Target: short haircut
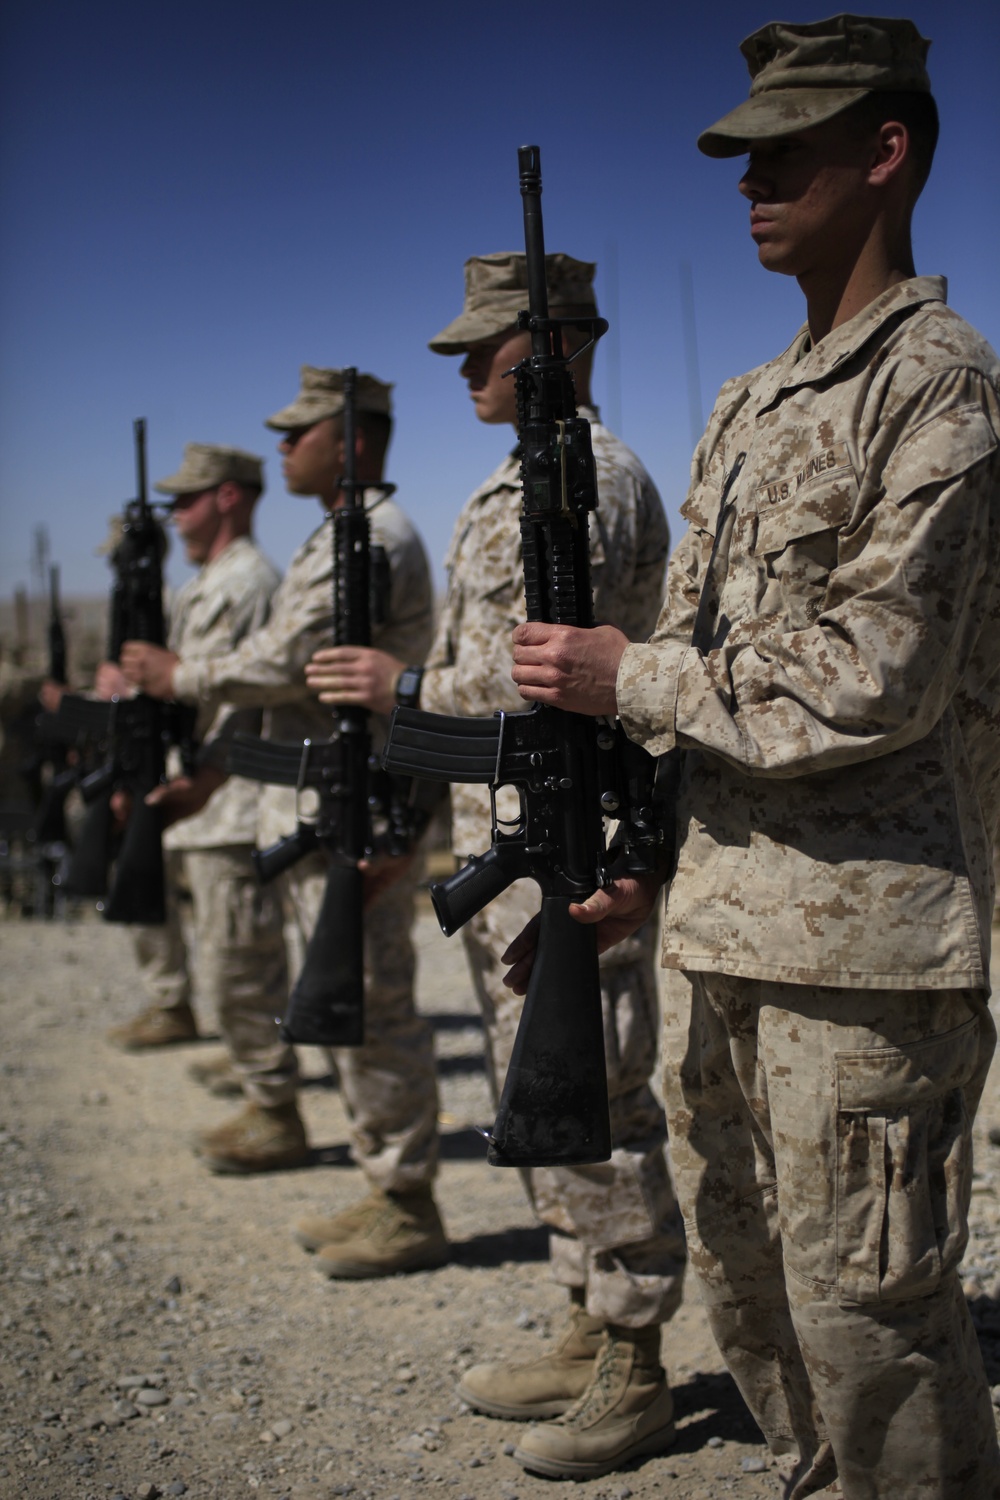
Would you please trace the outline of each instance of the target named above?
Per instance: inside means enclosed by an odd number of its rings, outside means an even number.
[[[886,122],[894,120],[906,126],[911,142],[914,176],[914,199],[919,196],[930,174],[939,132],[939,117],[935,100],[930,93],[918,91],[876,91],[871,92],[844,111],[842,118],[862,134],[874,133]]]

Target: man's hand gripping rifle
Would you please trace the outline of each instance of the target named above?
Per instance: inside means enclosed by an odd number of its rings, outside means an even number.
[[[177,744],[188,772],[194,767],[194,710],[139,694],[105,702],[64,693],[55,719],[66,742],[100,754],[103,763],[79,782],[88,811],[61,886],[70,895],[102,898],[105,921],[161,925],[166,919],[161,815],[144,797],[165,779],[166,750]],[[125,503],[120,532],[111,559],[115,575],[110,598],[108,660],[116,662],[125,639],[143,640],[163,647],[166,639],[162,595],[162,534],[148,499],[144,419],[134,422],[137,498]],[[115,830],[116,818],[112,803],[116,793],[126,793],[127,820],[119,843]]]
[[[409,852],[425,821],[410,805],[407,785],[383,772],[373,754],[368,710],[355,706],[337,706],[330,739],[290,745],[235,734],[228,761],[230,772],[273,784],[295,786],[300,796],[311,788],[318,804],[314,819],[307,820],[300,814],[296,832],[253,857],[260,878],[267,882],[319,847],[330,857],[323,903],[282,1025],[282,1037],[289,1042],[327,1046],[353,1046],[363,1042],[364,952],[363,929],[363,875],[358,862],[382,854],[397,858]],[[344,371],[343,431],[346,472],[339,482],[345,501],[332,514],[334,645],[370,646],[372,621],[382,620],[389,579],[385,549],[371,545],[369,520],[364,505],[365,483],[356,478],[356,369]]]
[[[620,725],[538,705],[524,713],[497,712],[491,719],[451,717],[402,708],[395,710],[382,762],[389,770],[422,778],[490,785],[493,804],[492,847],[430,892],[443,931],[450,935],[517,879],[532,877],[543,892],[537,955],[489,1147],[490,1164],[517,1166],[594,1163],[610,1158],[611,1144],[595,928],[577,923],[567,909],[621,874],[656,867],[663,836],[654,811],[655,760],[627,739]],[[532,355],[515,368],[523,502],[521,530],[528,621],[594,626],[587,519],[599,502],[589,423],[578,416],[570,363],[563,353],[563,328],[589,334],[588,348],[609,326],[603,319],[553,319],[548,316],[538,147],[518,151],[526,246],[529,310],[518,315],[518,327],[531,333]],[[496,818],[496,788],[516,786],[521,810],[515,825],[505,825]],[[608,848],[603,818],[618,819],[618,834]]]

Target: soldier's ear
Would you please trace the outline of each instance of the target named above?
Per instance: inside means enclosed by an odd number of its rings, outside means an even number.
[[[219,485],[216,492],[216,500],[217,508],[220,514],[230,514],[239,504],[242,497],[242,491],[236,483],[230,480],[226,480]]]

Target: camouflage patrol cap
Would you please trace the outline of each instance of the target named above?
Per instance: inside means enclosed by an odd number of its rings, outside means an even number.
[[[263,490],[263,459],[238,448],[198,443],[187,443],[185,447],[182,465],[177,473],[156,482],[153,487],[160,493],[175,495],[192,494],[211,489],[228,480]]]
[[[428,344],[432,351],[447,355],[464,353],[470,345],[515,327],[518,312],[526,308],[528,299],[526,257],[523,252],[500,252],[489,255],[473,257],[465,261],[465,299],[462,313]],[[593,282],[597,264],[581,261],[562,253],[546,254],[546,280],[551,311],[562,316],[594,316],[597,310]]]
[[[269,428],[284,432],[311,426],[328,417],[339,415],[343,409],[343,370],[302,365],[301,370],[301,387],[298,395],[292,403],[267,419],[265,423]],[[384,383],[372,375],[359,373],[357,379],[356,411],[391,416],[391,384]]]
[[[867,17],[842,14],[827,20],[803,24],[772,22],[750,35],[741,45],[752,80],[749,98],[699,136],[697,144],[702,153],[718,159],[744,153],[752,141],[778,137],[824,122],[873,91],[931,92],[925,63],[930,44],[908,19]]]

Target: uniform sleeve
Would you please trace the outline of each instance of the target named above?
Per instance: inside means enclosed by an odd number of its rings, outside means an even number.
[[[867,457],[879,480],[873,502],[852,533],[842,533],[839,563],[830,576],[821,612],[810,627],[783,633],[764,624],[751,640],[703,653],[677,632],[689,623],[697,583],[693,542],[687,540],[671,564],[668,605],[651,642],[626,648],[618,676],[619,712],[629,735],[657,755],[677,745],[702,747],[755,774],[793,776],[881,756],[924,737],[942,714],[966,669],[1000,640],[1000,474],[996,393],[975,371],[959,370],[940,374],[908,394]]]
[[[266,708],[309,700],[303,669],[315,650],[329,642],[332,623],[332,561],[329,545],[324,546],[322,538],[297,557],[275,593],[267,623],[244,638],[233,651],[206,661],[181,660],[174,672],[174,692],[179,699],[220,706],[224,701],[238,707]]]
[[[426,661],[420,696],[420,707],[432,712],[455,714],[461,712],[454,700],[454,671],[455,657],[454,642],[456,638],[459,616],[453,590],[449,588],[438,617],[435,633]]]
[[[663,595],[664,572],[669,546],[669,531],[661,499],[650,479],[623,469],[614,469],[597,462],[600,504],[590,523],[592,571],[595,615],[598,622],[614,624],[633,641],[646,640],[654,627]]]
[[[262,627],[268,621],[275,589],[275,582],[268,578],[256,577],[249,588],[232,600],[232,640],[239,641]]]
[[[385,549],[389,565],[390,583],[388,606],[385,620],[372,627],[372,645],[411,665],[423,665],[430,646],[434,627],[434,605],[433,586],[426,551],[418,534],[399,508],[378,506],[372,514],[372,541]]]
[[[508,460],[484,488],[473,495],[458,518],[446,561],[448,587],[421,686],[420,706],[428,711],[467,716],[487,715],[497,709],[518,711],[524,707],[510,676],[512,660],[510,633],[525,617],[523,573],[518,522],[520,500],[515,468]]]

